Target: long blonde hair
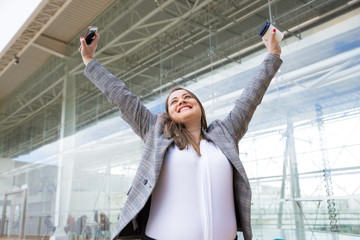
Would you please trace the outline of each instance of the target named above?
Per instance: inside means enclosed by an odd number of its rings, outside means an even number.
[[[191,135],[189,131],[186,130],[184,124],[180,123],[177,123],[171,119],[169,115],[168,102],[170,95],[174,92],[180,90],[184,90],[190,94],[198,103],[200,107],[201,113],[201,137],[205,139],[203,132],[207,129],[207,123],[206,118],[205,111],[199,99],[191,92],[186,89],[180,87],[176,87],[171,90],[165,102],[166,118],[164,125],[164,133],[169,139],[173,138],[175,143],[179,148],[181,150],[185,149],[189,144],[193,147],[196,152],[198,156],[201,156],[200,152],[200,148],[198,144],[194,140]]]

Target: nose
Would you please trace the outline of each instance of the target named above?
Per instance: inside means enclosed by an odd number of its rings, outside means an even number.
[[[179,105],[187,103],[186,102],[186,100],[184,98],[180,98],[178,103]]]

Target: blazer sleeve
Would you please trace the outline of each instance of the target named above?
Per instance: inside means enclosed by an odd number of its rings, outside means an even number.
[[[258,68],[255,74],[252,79],[247,85],[241,95],[236,101],[234,107],[224,120],[224,123],[227,129],[232,136],[234,141],[239,142],[246,132],[251,119],[257,107],[261,102],[264,95],[272,79],[275,75],[280,67],[282,63],[281,59],[275,55],[269,53]]]
[[[94,85],[102,91],[107,98],[111,104],[119,108],[122,119],[126,121],[130,125],[134,132],[138,135],[144,140],[147,133],[156,120],[156,115],[152,114],[141,102],[139,97],[132,94],[126,86],[125,83],[113,75],[102,66],[95,60],[90,61],[85,68],[84,74]]]

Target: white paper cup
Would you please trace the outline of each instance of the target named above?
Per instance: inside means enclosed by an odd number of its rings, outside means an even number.
[[[273,29],[276,29],[276,33],[275,38],[278,43],[280,43],[284,36],[285,35],[271,24],[269,22],[265,22],[262,26],[259,32],[258,33],[259,36],[267,40],[270,38],[271,34],[273,31]]]

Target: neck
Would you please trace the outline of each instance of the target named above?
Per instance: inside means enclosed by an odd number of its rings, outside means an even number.
[[[201,127],[186,127],[186,129],[191,135],[194,141],[198,144],[200,144],[201,138],[202,140],[201,133]]]

